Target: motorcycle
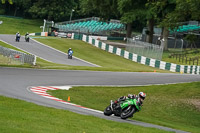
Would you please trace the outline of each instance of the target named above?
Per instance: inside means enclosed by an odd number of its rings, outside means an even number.
[[[16,40],[15,38],[16,42],[18,42],[20,41],[20,36],[16,36]]]
[[[122,119],[126,119],[130,117],[133,117],[133,114],[141,110],[142,106],[141,101],[141,99],[137,97],[135,98],[129,98],[123,101],[118,102],[120,103],[114,103],[111,99],[111,102],[109,106],[105,108],[104,113],[104,115],[109,116],[113,114],[116,116],[122,117],[120,118]]]
[[[69,50],[68,55],[68,59],[72,59],[72,57],[73,51],[71,50]]]
[[[29,42],[29,35],[26,35],[25,37],[25,41],[28,42]]]

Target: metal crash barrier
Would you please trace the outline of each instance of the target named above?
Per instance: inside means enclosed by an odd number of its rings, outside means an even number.
[[[17,60],[21,62],[21,64],[27,63],[32,65],[36,65],[36,56],[34,55],[32,55],[21,52],[11,49],[0,46],[0,54],[2,54],[2,55],[12,59]]]

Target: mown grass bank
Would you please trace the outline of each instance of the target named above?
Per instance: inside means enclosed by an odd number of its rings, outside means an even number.
[[[0,129],[1,133],[118,133],[123,132],[130,133],[134,132],[135,133],[139,133],[143,132],[148,133],[165,133],[165,131],[151,128],[147,128],[133,125],[125,123],[120,123],[106,120],[91,116],[82,115],[67,111],[67,110],[58,109],[40,106],[35,104],[16,99],[8,98],[0,96]]]
[[[37,32],[41,32],[40,26],[44,25],[43,24],[43,20],[33,20],[29,19],[13,18],[0,16],[0,21],[4,21],[2,22],[4,23],[0,24],[0,34],[15,34],[19,31],[21,35],[25,35],[26,32],[33,33]]]
[[[114,100],[121,96],[131,93],[137,94],[141,91],[146,92],[147,94],[142,111],[138,113],[136,113],[133,119],[142,121],[161,125],[178,129],[191,132],[198,133],[200,130],[200,98],[200,82],[196,82],[192,83],[188,83],[168,85],[158,85],[135,87],[73,87],[68,91],[64,90],[48,91],[51,95],[60,98],[66,101],[69,95],[71,99],[71,102],[87,107],[103,111],[107,105],[108,106],[111,99]]]
[[[88,70],[103,71],[126,71],[145,72],[154,72],[155,69],[158,72],[168,72],[170,71],[166,71],[160,70],[156,68],[151,67],[140,64],[124,58],[107,52],[98,48],[95,47],[85,42],[78,40],[74,40],[62,38],[47,39],[41,38],[37,38],[36,40],[41,42],[47,45],[66,53],[69,48],[72,48],[74,52],[74,54],[73,55],[79,58],[97,65],[102,66],[100,67],[77,67],[71,66],[70,69]]]
[[[13,17],[13,18],[1,16],[0,17],[0,21],[3,21],[3,24],[0,25],[0,34],[17,34],[15,33],[19,31],[23,36],[26,32],[32,33],[39,32],[43,31],[39,27],[43,25],[43,20],[24,19],[18,18]],[[169,50],[170,51],[164,51],[162,61],[164,61],[177,64],[185,65],[189,65],[188,63],[186,64],[185,62],[179,61],[174,58],[171,58],[168,56],[172,53],[180,53],[180,51],[177,52],[176,49],[173,49],[173,51]],[[189,57],[193,57],[200,56],[200,52],[198,53],[186,55]],[[197,50],[193,50],[191,51],[195,51]],[[68,68],[71,69],[71,67]],[[72,69],[74,69],[73,67]],[[124,44],[124,41],[123,42]]]
[[[52,37],[54,38],[39,38],[35,39],[45,44],[61,51],[65,53],[67,53],[68,48],[72,48],[74,52],[74,56],[78,57],[79,58],[95,64],[100,66],[102,67],[96,67],[76,66],[64,65],[48,62],[39,58],[37,58],[37,65],[35,66],[28,66],[33,68],[50,69],[58,69],[79,70],[83,70],[104,71],[122,71],[143,72],[154,72],[155,69],[158,72],[168,72],[170,71],[166,71],[160,70],[156,68],[151,67],[140,64],[124,58],[107,52],[102,50],[82,41],[63,38],[56,38]],[[11,48],[17,50],[16,48],[2,42],[0,42],[0,46]],[[5,67],[5,64],[1,64],[4,65]]]

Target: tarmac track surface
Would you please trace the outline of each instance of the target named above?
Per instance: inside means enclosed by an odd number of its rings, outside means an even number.
[[[48,61],[53,62],[59,64],[71,65],[76,66],[86,66],[97,67],[98,65],[93,64],[86,61],[85,61],[73,56],[73,59],[68,59],[68,58],[67,54],[60,51],[54,49],[36,41],[32,39],[30,39],[30,42],[25,42],[25,38],[22,36],[21,35],[20,42],[16,42],[15,39],[15,35],[8,35],[0,34],[0,40],[1,40],[11,45],[16,47],[29,53],[37,56]]]
[[[184,131],[177,130],[161,126],[150,124],[132,120],[123,120],[117,117],[111,116],[105,116],[101,113],[84,109],[76,106],[68,105],[49,99],[40,96],[35,94],[29,90],[31,86],[85,86],[89,85],[96,86],[128,86],[141,85],[162,84],[166,84],[187,82],[200,81],[200,75],[178,74],[156,73],[149,73],[127,72],[107,72],[85,71],[80,71],[58,70],[50,70],[28,69],[10,68],[6,68],[0,67],[0,95],[8,96],[9,97],[16,98],[35,103],[40,105],[62,109],[70,110],[70,111],[86,115],[91,115],[102,118],[115,121],[128,123],[142,126],[146,127],[150,127],[157,128],[169,131],[184,133]]]
[[[64,109],[81,114],[87,115],[91,115],[102,118],[115,121],[128,123],[141,126],[157,128],[165,130],[170,131],[185,133],[184,131],[177,130],[165,127],[141,122],[132,120],[123,120],[117,117],[109,116],[111,117],[105,116],[101,113],[84,109],[82,108],[71,105],[67,105],[53,100],[42,97],[30,91],[31,86],[126,86],[143,85],[162,84],[166,84],[187,82],[200,81],[200,75],[177,74],[155,73],[148,73],[126,72],[106,72],[84,71],[55,70],[22,69],[16,68],[4,68],[0,67],[0,95],[2,95],[27,101],[35,103],[40,105],[62,109]],[[21,42],[15,42],[15,35],[0,35],[0,39],[7,43],[37,56],[46,60],[60,64],[72,65],[79,66],[98,66],[74,57],[72,61],[68,59],[66,54],[56,50],[37,42],[31,39],[29,43],[24,41],[24,37],[21,37]]]

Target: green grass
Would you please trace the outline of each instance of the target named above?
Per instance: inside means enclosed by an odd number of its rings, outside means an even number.
[[[12,18],[0,16],[0,21],[4,21],[2,22],[4,23],[0,24],[0,34],[15,34],[19,31],[21,35],[25,35],[26,32],[33,33],[37,32],[41,32],[40,26],[44,25],[43,24],[43,20],[38,20],[22,19]]]
[[[68,69],[72,69],[87,70],[106,71],[126,71],[145,72],[152,72],[155,70],[158,72],[167,72],[169,71],[165,71],[154,68],[140,64],[124,58],[107,52],[93,46],[85,42],[78,40],[74,40],[62,38],[48,39],[37,38],[36,40],[41,42],[47,45],[57,49],[65,53],[67,53],[68,48],[72,48],[74,52],[74,54],[73,55],[77,57],[87,61],[98,65],[102,67],[73,67],[75,66],[68,67]]]
[[[78,66],[74,66],[58,64],[49,62],[39,58],[37,58],[37,65],[35,66],[25,66],[31,68],[52,69],[57,69],[78,70],[83,70],[104,71],[122,71],[143,72],[154,72],[155,69],[158,72],[170,72],[168,71],[160,70],[157,68],[155,68],[143,65],[124,58],[107,52],[102,50],[82,41],[78,40],[74,40],[63,38],[57,38],[51,37],[53,38],[37,38],[36,40],[61,51],[65,53],[67,53],[68,48],[72,48],[74,52],[74,56],[95,64],[96,64],[102,67],[96,67]],[[2,42],[0,42],[1,46],[9,48],[23,52],[23,51]],[[0,62],[0,66],[4,66],[7,64],[1,64]],[[22,65],[18,66],[21,67],[21,66]]]
[[[24,52],[25,54],[25,52],[21,50],[16,48],[17,47],[12,46],[0,41],[0,46],[1,46],[11,49],[16,50],[22,52]]]
[[[22,64],[21,65],[20,61],[14,60],[8,57],[4,56],[0,54],[0,66],[11,67],[18,67],[31,68],[32,66],[31,65],[26,63]],[[11,49],[19,51],[24,53],[28,53],[26,52],[25,52],[12,46],[0,41],[0,46],[1,46]]]
[[[0,96],[0,129],[1,133],[118,133],[124,132],[129,133],[139,133],[143,132],[148,133],[165,133],[165,131],[151,128],[147,128],[133,125],[125,123],[122,123],[111,121],[106,120],[92,116],[81,115],[65,110],[46,107],[41,106],[31,103],[16,99],[8,98]]]
[[[183,62],[181,58],[179,62],[179,58],[177,56],[177,60],[175,56],[174,58],[169,56],[173,53],[180,54],[187,53],[187,57],[189,58],[193,58],[199,56],[200,58],[200,52],[196,52],[198,53],[194,52],[196,51],[195,49],[189,50],[191,49],[186,49],[186,50],[182,52],[174,50],[175,49],[169,49],[169,51],[164,51],[163,54],[162,60],[166,62],[169,62],[182,65],[187,65],[193,65],[193,63],[191,60],[190,64],[189,63],[189,62],[188,60],[186,64],[185,58]],[[198,61],[198,65],[197,62],[196,60],[194,63],[194,65],[197,65],[199,66],[200,64]],[[196,49],[199,51],[200,51],[200,49]]]
[[[111,99],[115,99],[123,95],[127,95],[129,93],[137,93],[141,91],[147,92],[147,98],[145,101],[142,111],[134,115],[134,119],[170,127],[196,133],[200,131],[199,124],[200,126],[200,111],[199,107],[200,99],[199,82],[195,83],[188,83],[184,84],[155,86],[135,87],[75,87],[67,91],[54,91],[49,93],[66,100],[69,95],[71,98],[71,102],[76,103],[91,108],[102,110],[108,105]],[[105,132],[139,132],[137,133],[146,132],[150,133],[159,132],[165,132],[155,129],[147,128],[121,123],[113,122],[90,116],[79,115],[68,111],[44,107],[23,101],[0,96],[0,132],[10,132],[14,133],[23,132],[35,132],[39,133],[52,132],[74,133]],[[69,47],[73,48],[75,56],[103,67],[87,67],[62,65],[48,62],[37,57],[37,66],[23,65],[11,65],[17,67],[25,67],[47,69],[58,69],[81,70],[112,71],[123,71],[152,72],[155,70],[158,72],[168,72],[136,63],[131,61],[104,51],[90,45],[82,41],[56,38],[40,38],[39,41],[66,53]],[[27,32],[32,33],[41,31],[40,26],[43,25],[43,20],[34,20],[0,17],[3,22],[0,26],[0,34],[15,34],[18,30],[22,35]],[[169,62],[180,64],[173,59],[168,58],[168,53],[164,53],[163,60]],[[0,43],[1,46],[8,47],[17,50],[16,48],[1,42]],[[0,64],[0,66],[12,66],[9,64]]]
[[[136,113],[133,119],[136,120],[152,123],[174,128],[186,131],[197,133],[200,131],[200,99],[200,82],[195,82],[193,83],[187,83],[171,85],[158,85],[135,87],[78,87],[74,87],[67,91],[65,90],[47,91],[52,95],[67,101],[67,97],[70,96],[71,102],[76,104],[95,109],[103,111],[107,105],[108,106],[111,99],[114,100],[121,96],[131,93],[137,94],[142,91],[147,93],[147,97],[145,100],[143,108],[140,113]]]
[[[77,66],[63,65],[49,62],[39,58],[37,58],[37,65],[35,66],[25,65],[27,66],[18,65],[20,66],[15,65],[15,67],[27,67],[31,68],[52,69],[58,69],[79,70],[84,70],[105,71],[142,71],[154,72],[152,71],[156,70],[159,72],[168,72],[166,71],[158,70],[158,69],[139,64],[123,58],[109,53],[92,46],[84,42],[77,40],[66,39],[60,38],[53,38],[55,39],[49,38],[45,38],[43,39],[36,39],[38,40],[49,45],[50,46],[67,53],[68,48],[71,47],[74,49],[74,55],[80,58],[85,60],[96,64],[101,66],[103,67],[97,67]],[[23,52],[25,52],[2,42],[0,42],[1,47],[2,46]],[[0,63],[0,66],[6,66],[6,63]]]

